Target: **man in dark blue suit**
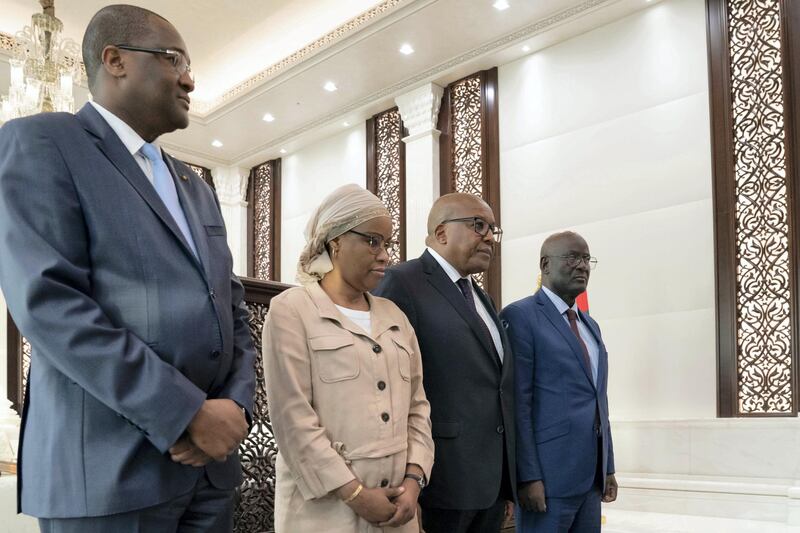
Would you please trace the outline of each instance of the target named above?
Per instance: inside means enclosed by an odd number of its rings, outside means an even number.
[[[542,288],[535,294],[507,306],[500,314],[508,326],[508,336],[515,356],[516,372],[517,470],[518,489],[517,532],[587,533],[601,531],[601,502],[614,502],[617,492],[607,398],[608,356],[597,323],[587,314],[578,310],[575,300],[587,287],[590,271],[596,263],[585,240],[574,232],[564,232],[549,236],[542,245],[540,260]]]
[[[23,512],[40,518],[41,530],[56,533],[226,532],[232,529],[233,491],[242,479],[236,449],[247,433],[255,386],[254,351],[248,326],[242,286],[234,274],[222,216],[214,192],[184,164],[163,153],[155,141],[160,135],[189,125],[189,94],[194,88],[187,48],[174,26],[156,14],[134,6],[116,5],[101,9],[90,22],[83,41],[83,56],[93,100],[76,114],[48,113],[8,122],[0,131],[0,284],[15,322],[33,347],[20,441],[19,503]]]

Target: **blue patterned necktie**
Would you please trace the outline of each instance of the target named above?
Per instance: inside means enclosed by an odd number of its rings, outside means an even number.
[[[145,143],[139,151],[151,162],[153,174],[153,184],[158,194],[176,223],[195,256],[198,257],[197,251],[183,210],[181,206],[173,178],[168,168],[161,155],[160,149],[152,143]]]

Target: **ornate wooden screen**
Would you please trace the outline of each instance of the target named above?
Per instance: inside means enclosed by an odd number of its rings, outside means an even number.
[[[497,96],[497,67],[470,75],[449,85],[445,90],[439,116],[438,128],[441,132],[440,143],[440,193],[463,192],[482,197],[493,210],[497,225],[501,225],[500,219],[499,156],[499,134]],[[495,255],[488,272],[474,277],[487,291],[498,305],[501,300],[501,247],[497,245]]]
[[[251,169],[248,186],[248,241],[250,249],[248,256],[248,275],[256,279],[269,280],[280,279],[280,195],[281,159],[275,159],[261,164]]]
[[[793,91],[798,90],[796,63],[800,49],[795,32],[799,31],[797,2],[776,0],[707,0],[714,170],[714,197],[717,285],[718,415],[722,416],[791,416],[797,412],[798,254],[797,238],[798,234],[797,110]]]
[[[24,400],[24,394],[30,362],[31,352],[31,347],[27,340],[21,335],[10,314],[7,314],[7,391],[8,399],[11,403],[11,407],[21,416]]]
[[[391,213],[393,224],[392,240],[396,243],[389,251],[391,264],[406,260],[405,207],[405,145],[403,141],[404,129],[399,110],[395,107],[374,116],[367,121],[367,188],[381,199]]]
[[[213,189],[215,189],[215,186],[211,172],[211,170],[207,168],[202,166],[196,165],[186,162],[185,164],[188,166],[199,176]]]
[[[237,500],[235,514],[235,533],[261,533],[274,531],[273,526],[275,487],[275,464],[277,448],[269,418],[261,351],[261,333],[271,298],[291,286],[281,284],[250,279],[242,279],[245,289],[245,297],[250,313],[250,328],[257,351],[256,369],[256,388],[255,405],[253,413],[253,426],[249,435],[239,448],[243,471],[243,481],[237,492]]]

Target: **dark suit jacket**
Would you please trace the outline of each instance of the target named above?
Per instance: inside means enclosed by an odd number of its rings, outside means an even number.
[[[471,510],[487,508],[496,502],[501,487],[503,454],[507,454],[511,487],[515,487],[513,389],[514,362],[503,329],[494,312],[494,305],[486,294],[476,287],[482,302],[492,313],[503,340],[505,356],[502,366],[480,327],[477,314],[470,311],[463,295],[432,256],[426,250],[420,258],[396,265],[389,269],[376,294],[393,300],[406,314],[415,330],[420,346],[423,364],[423,383],[431,408],[432,431],[435,444],[435,458],[429,486],[421,492],[420,503],[431,508]]]
[[[230,398],[251,411],[254,392],[254,353],[243,302],[243,287],[233,273],[223,220],[213,191],[183,163],[166,156],[199,256],[198,262],[148,179],[106,121],[88,104],[78,114],[48,113],[9,122],[0,131],[0,283],[16,325],[32,345],[28,400],[23,413],[20,452],[20,501],[23,512],[40,517],[77,517],[119,513],[160,503],[190,491],[205,469],[172,463],[166,450],[177,441],[206,398]],[[235,488],[242,476],[236,456],[226,462],[209,465],[205,470],[214,486]]]
[[[581,312],[580,317],[591,331],[600,348],[597,383],[595,387],[576,337],[546,294],[540,290],[535,294],[507,306],[500,315],[508,325],[508,336],[515,355],[517,434],[517,479],[521,482],[543,479],[547,497],[566,497],[584,494],[590,490],[597,472],[598,438],[595,423],[599,417],[602,479],[614,471],[613,449],[608,413],[607,389],[608,377],[608,355],[597,324],[588,314]]]

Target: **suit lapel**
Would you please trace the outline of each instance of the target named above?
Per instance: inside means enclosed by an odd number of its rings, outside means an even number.
[[[197,208],[196,202],[193,202],[189,195],[192,184],[191,178],[187,180],[181,179],[175,179],[179,174],[177,170],[172,157],[165,154],[165,161],[175,183],[180,202],[187,220],[201,264],[205,272],[207,279],[211,279],[208,265],[210,264],[209,257],[208,243],[205,237],[205,228]]]
[[[467,303],[459,288],[455,285],[435,259],[426,250],[421,257],[428,281],[450,304],[470,327],[476,337],[484,348],[491,356],[495,364],[499,364],[493,348],[489,343],[492,339],[486,339],[481,326],[476,322],[480,319],[476,311],[472,311],[468,308]]]
[[[120,173],[132,186],[161,221],[166,225],[178,241],[188,256],[198,263],[177,225],[153,186],[120,139],[109,125],[91,105],[87,103],[76,115],[86,130],[96,138],[95,143],[107,158],[117,169]]]
[[[573,354],[577,359],[591,385],[595,388],[595,384],[592,375],[591,368],[588,367],[584,358],[583,351],[577,339],[567,323],[544,292],[540,290],[537,293],[537,302],[545,316],[566,341],[572,350]]]

